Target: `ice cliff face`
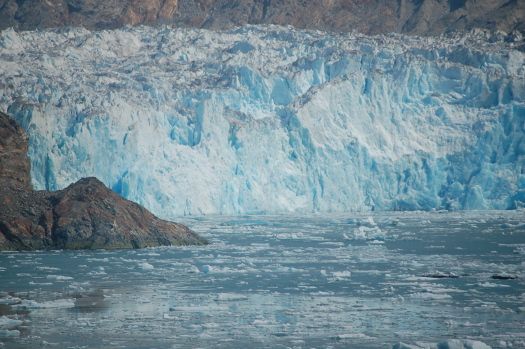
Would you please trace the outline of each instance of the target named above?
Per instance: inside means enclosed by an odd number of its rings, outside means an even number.
[[[331,35],[279,27],[246,27],[221,33],[205,30],[137,27],[111,31],[91,32],[83,29],[31,32],[3,31],[0,36],[0,108],[9,111],[29,132],[33,185],[53,191],[86,176],[96,176],[124,197],[138,202],[165,218],[189,214],[410,209],[509,209],[525,204],[525,54],[513,48],[523,44],[519,37],[510,43],[480,30],[461,37],[416,38],[393,35],[371,37],[354,34]]]

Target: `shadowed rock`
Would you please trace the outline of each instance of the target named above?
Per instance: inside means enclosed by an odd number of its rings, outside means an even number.
[[[27,155],[28,144],[25,132],[8,116],[0,111],[0,250],[67,249],[95,249],[138,248],[165,245],[175,245],[206,244],[205,240],[201,238],[184,225],[161,220],[139,205],[124,199],[110,190],[101,182],[95,178],[85,178],[58,192],[33,191],[30,182],[30,164]]]

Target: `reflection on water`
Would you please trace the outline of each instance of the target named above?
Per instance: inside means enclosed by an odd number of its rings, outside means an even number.
[[[39,348],[43,345],[64,348],[164,348],[211,347],[216,348],[279,347],[388,348],[398,342],[435,342],[451,338],[473,338],[495,347],[525,347],[525,260],[525,211],[510,212],[450,213],[406,213],[342,216],[286,217],[217,217],[186,219],[186,223],[213,242],[203,247],[166,248],[126,251],[62,251],[19,253],[0,253],[0,343],[9,348]]]

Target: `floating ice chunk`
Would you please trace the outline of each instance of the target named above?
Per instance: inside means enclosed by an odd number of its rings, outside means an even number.
[[[412,293],[410,296],[413,298],[415,298],[427,300],[444,300],[452,298],[450,295],[443,293],[422,292],[415,292],[417,293]]]
[[[372,217],[367,217],[366,219],[357,223],[359,225],[353,230],[351,235],[343,234],[344,238],[348,240],[370,240],[374,243],[380,243],[379,241],[383,239],[386,235],[386,231],[383,231],[377,224]]]
[[[340,271],[338,272],[334,272],[332,273],[334,280],[339,281],[349,279],[351,276],[351,272],[349,271]]]
[[[419,346],[420,345],[412,345],[400,342],[400,343],[395,344],[392,348],[393,349],[427,349],[428,347],[427,348]]]
[[[32,300],[23,300],[17,307],[23,308],[36,309],[40,309],[63,308],[72,308],[76,305],[74,299],[58,299],[58,300],[39,302]]]
[[[30,285],[47,286],[53,285],[53,283],[49,282],[40,282],[42,283],[38,282],[30,281],[29,283]]]
[[[9,330],[14,328],[22,324],[23,322],[24,321],[9,318],[6,316],[1,316],[0,319],[0,329],[5,329]]]
[[[403,225],[405,224],[399,221],[401,220],[397,219],[393,219],[390,223],[391,226],[396,226]]]
[[[138,297],[137,299],[136,297],[136,302],[143,304],[148,304],[152,302],[152,299],[145,297]]]
[[[190,265],[187,272],[190,273],[200,273],[200,271],[198,267],[194,265]]]
[[[384,238],[386,234],[386,233],[377,226],[360,226],[356,228],[353,231],[352,239],[359,240],[376,240],[380,238]]]
[[[46,278],[50,280],[62,281],[73,280],[73,277],[58,275],[47,275]]]
[[[252,323],[253,326],[262,327],[264,327],[270,325],[271,323],[270,321],[263,319],[255,319]]]
[[[215,300],[218,301],[236,301],[247,300],[248,298],[247,296],[239,294],[233,293],[219,293],[216,298]]]
[[[203,329],[220,329],[221,327],[221,325],[217,323],[212,322],[210,323],[204,323],[201,325]]]
[[[302,233],[293,232],[291,233],[282,233],[276,234],[273,236],[277,239],[282,240],[294,239],[295,240],[300,239],[304,239],[305,235]]]
[[[377,226],[377,225],[372,216],[369,216],[365,221],[371,226]]]
[[[202,272],[207,274],[211,272],[213,268],[209,265],[202,265],[200,269]]]
[[[336,336],[337,341],[338,340],[353,339],[374,339],[374,337],[367,336],[366,334],[362,333],[346,333],[344,334],[340,334]]]
[[[449,278],[458,278],[459,276],[453,273],[449,272],[434,271],[434,272],[422,274],[421,276],[425,278],[434,278],[438,279]]]
[[[12,305],[15,304],[20,303],[21,299],[17,297],[13,297],[9,295],[7,297],[1,298],[0,299],[0,304],[8,305]]]
[[[149,251],[145,253],[140,253],[136,255],[143,256],[152,256],[157,257],[155,256],[160,256],[160,254],[156,252]]]
[[[142,262],[141,264],[140,262],[138,266],[142,269],[145,270],[153,270],[154,268],[154,266],[147,262]]]
[[[42,346],[58,346],[59,344],[60,343],[56,343],[48,342],[44,340],[42,342]]]
[[[473,340],[466,340],[452,339],[450,340],[449,340],[438,343],[437,348],[440,349],[491,349],[491,347],[484,343],[479,341]]]
[[[245,273],[254,272],[257,270],[245,264],[240,264],[234,267],[220,267],[216,266],[206,265],[201,266],[200,270],[204,273],[207,274],[217,273],[218,274],[232,274]]]
[[[510,273],[502,272],[504,273],[495,274],[491,276],[492,279],[499,280],[513,280],[519,278],[515,275],[509,274]]]
[[[376,239],[372,240],[368,243],[378,245],[383,244],[386,242],[379,240],[374,240]]]
[[[330,281],[341,281],[349,279],[351,276],[351,272],[349,271],[344,271],[328,272],[325,270],[321,270],[320,273],[324,276]]]
[[[16,330],[10,330],[0,329],[0,338],[6,338],[15,337],[19,337],[20,335],[20,331]]]
[[[440,342],[437,344],[427,343],[407,344],[401,342],[394,345],[391,349],[491,349],[491,347],[484,343],[479,341],[473,340],[469,340],[452,339]]]
[[[509,287],[511,286],[503,284],[499,284],[488,282],[483,282],[478,284],[480,287],[489,288],[507,287]]]
[[[41,266],[37,266],[38,271],[39,270],[46,271],[57,271],[61,269],[56,267]]]

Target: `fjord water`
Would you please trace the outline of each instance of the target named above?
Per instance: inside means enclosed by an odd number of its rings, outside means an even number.
[[[390,348],[396,342],[419,342],[434,343],[453,338],[478,340],[496,348],[525,347],[525,261],[525,211],[450,212],[430,212],[302,216],[255,216],[186,218],[184,222],[211,241],[210,246],[119,251],[93,251],[7,252],[0,255],[0,347],[14,348],[163,348],[209,347],[224,348],[311,348]]]

